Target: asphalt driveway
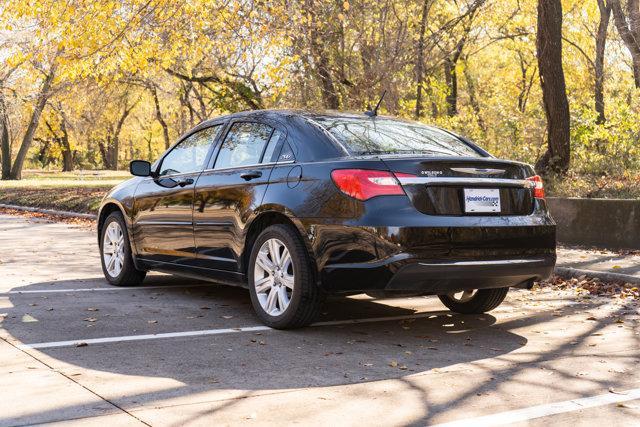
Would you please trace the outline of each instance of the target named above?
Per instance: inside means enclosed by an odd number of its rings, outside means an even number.
[[[0,426],[56,422],[79,424],[215,425],[296,423],[302,425],[431,425],[458,421],[473,426],[513,422],[525,425],[634,425],[640,421],[640,328],[637,302],[580,296],[561,291],[512,291],[503,305],[490,314],[467,316],[448,313],[435,297],[423,297],[377,300],[362,296],[330,299],[316,325],[296,331],[276,331],[262,326],[252,312],[247,291],[159,274],[150,275],[142,288],[110,288],[102,278],[94,233],[85,227],[0,214]]]

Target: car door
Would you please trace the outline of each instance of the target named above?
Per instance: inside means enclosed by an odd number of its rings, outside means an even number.
[[[198,265],[205,268],[235,272],[239,272],[239,263],[244,243],[244,229],[247,221],[253,211],[262,201],[274,163],[273,157],[286,135],[286,130],[278,125],[249,121],[235,121],[230,126],[222,142],[217,149],[215,161],[210,169],[203,172],[198,179],[195,191],[194,220],[195,238],[198,256]]]
[[[136,190],[134,206],[134,239],[139,258],[148,261],[164,263],[190,264],[196,256],[193,229],[193,202],[195,183],[211,153],[214,142],[223,125],[215,125],[190,134],[171,149],[160,161],[154,177],[147,178],[139,184]]]

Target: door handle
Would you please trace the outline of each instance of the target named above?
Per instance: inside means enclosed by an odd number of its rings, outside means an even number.
[[[186,178],[186,179],[178,181],[177,182],[178,185],[182,187],[193,184],[194,182],[195,181],[191,178]]]
[[[239,176],[242,178],[247,181],[257,178],[259,178],[262,176],[262,172],[260,171],[250,171],[243,173]]]

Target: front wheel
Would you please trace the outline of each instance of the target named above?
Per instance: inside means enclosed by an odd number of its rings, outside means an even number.
[[[442,303],[453,312],[464,314],[481,314],[493,310],[501,304],[507,295],[509,288],[484,289],[471,289],[463,291],[455,292],[438,296]]]
[[[121,213],[117,212],[112,212],[105,220],[102,230],[100,241],[101,262],[104,275],[107,280],[111,285],[120,286],[132,286],[139,285],[145,278],[147,272],[136,269],[133,261],[131,248],[124,219]]]
[[[259,318],[268,326],[279,329],[287,329],[305,326],[312,322],[318,314],[323,299],[322,294],[314,280],[314,272],[306,250],[299,236],[292,227],[284,225],[274,225],[265,229],[259,236],[253,246],[248,266],[248,280],[252,305]]]

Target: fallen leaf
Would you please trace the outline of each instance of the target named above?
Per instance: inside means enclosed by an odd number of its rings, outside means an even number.
[[[389,362],[389,366],[395,368],[398,366],[398,362],[396,360],[392,360]]]

